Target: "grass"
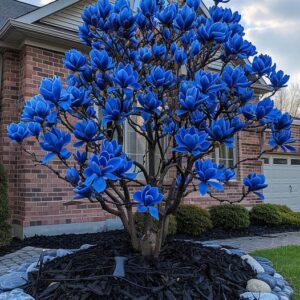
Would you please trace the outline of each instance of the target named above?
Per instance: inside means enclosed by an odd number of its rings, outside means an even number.
[[[273,249],[261,250],[251,253],[251,255],[264,257],[269,259],[273,262],[275,270],[286,278],[295,290],[295,294],[293,299],[300,300],[300,246],[287,246]]]

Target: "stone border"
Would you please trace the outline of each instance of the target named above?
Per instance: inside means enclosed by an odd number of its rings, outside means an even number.
[[[179,240],[182,241],[189,242],[201,245],[205,247],[210,247],[224,251],[230,255],[237,255],[248,264],[249,264],[256,274],[256,277],[248,281],[246,289],[243,294],[240,295],[240,299],[247,300],[291,300],[294,292],[289,283],[279,274],[274,270],[272,262],[266,258],[258,257],[252,257],[245,252],[239,249],[229,249],[222,246],[222,245],[212,241],[204,242],[189,240]],[[28,273],[37,269],[40,261],[46,262],[75,252],[79,250],[86,249],[93,245],[84,245],[77,249],[42,250],[40,248],[26,247],[14,253],[9,254],[4,257],[4,259],[15,259],[17,263],[22,262],[18,267],[6,274],[0,276],[0,300],[34,300],[31,296],[25,293],[21,288],[28,281]],[[41,252],[39,258],[32,256],[31,259],[25,262],[24,262],[17,252],[24,253],[25,248],[29,248],[37,254]]]

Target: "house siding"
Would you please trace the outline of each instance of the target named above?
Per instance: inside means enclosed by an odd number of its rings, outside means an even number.
[[[59,11],[41,19],[39,23],[50,26],[57,27],[60,29],[70,30],[71,31],[78,32],[78,27],[83,24],[82,23],[81,15],[84,8],[89,5],[96,2],[93,0],[85,0],[77,3],[68,7],[61,11]]]

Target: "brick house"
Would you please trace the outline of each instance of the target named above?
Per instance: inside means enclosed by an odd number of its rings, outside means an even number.
[[[14,235],[20,237],[41,234],[79,233],[90,232],[120,227],[120,221],[101,209],[99,205],[85,201],[76,204],[72,203],[73,194],[72,189],[42,166],[34,166],[30,158],[19,150],[19,146],[10,142],[6,135],[6,128],[7,124],[18,121],[20,112],[25,101],[38,93],[38,87],[42,78],[56,75],[65,78],[68,72],[63,68],[62,59],[66,50],[73,48],[88,52],[87,48],[80,43],[77,32],[81,21],[80,15],[83,8],[94,1],[90,0],[58,0],[40,8],[13,0],[2,0],[1,5],[6,8],[0,14],[0,104],[0,124],[1,128],[0,149],[0,162],[3,163],[8,173],[9,183],[9,202]],[[291,195],[292,206],[296,203],[294,194],[300,196],[300,181],[295,176],[295,172],[300,172],[300,151],[296,156],[286,156],[282,154],[266,155],[263,160],[246,162],[239,167],[236,178],[225,191],[224,197],[234,200],[237,196],[237,191],[242,189],[241,179],[251,171],[261,173],[265,170],[272,179],[272,183],[266,193],[273,202],[283,201],[278,196],[286,198]],[[244,132],[237,137],[235,149],[231,150],[220,148],[215,155],[216,161],[224,163],[229,166],[246,157],[255,157],[264,147],[264,137],[257,134]],[[127,128],[127,134],[125,140],[125,151],[137,159],[142,147]],[[204,207],[215,204],[212,198],[202,197],[196,192],[189,195],[185,201],[189,203],[197,203]],[[288,190],[280,194],[271,192],[280,186],[281,182],[278,177],[284,171],[286,175]],[[257,99],[268,92],[268,87],[264,81],[260,81],[255,87]],[[250,207],[259,200],[251,195],[243,204]],[[27,145],[39,155],[38,146],[29,141]],[[220,66],[217,62],[209,67],[211,71],[218,71]],[[293,128],[300,139],[300,121]],[[54,162],[54,167],[58,170],[64,169],[59,162]],[[206,7],[202,4],[203,13],[208,14]],[[288,175],[293,168],[293,176]]]

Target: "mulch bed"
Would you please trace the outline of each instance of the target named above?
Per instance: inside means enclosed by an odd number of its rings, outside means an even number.
[[[53,249],[62,248],[76,249],[84,244],[97,244],[98,241],[107,235],[110,236],[110,233],[102,232],[103,233],[79,234],[70,234],[55,236],[36,236],[22,240],[15,238],[12,240],[10,244],[4,246],[0,246],[0,257],[4,255],[18,250],[24,247],[28,246]],[[248,236],[263,236],[267,234],[273,234],[285,232],[299,231],[300,229],[286,226],[274,227],[272,228],[260,226],[253,226],[253,225],[248,228],[243,230],[235,231],[216,229],[212,230],[201,236],[196,238],[198,240],[209,240],[230,238]],[[177,235],[173,238],[188,239],[193,239],[194,237],[183,235]],[[126,234],[121,230],[119,231],[115,231],[115,234],[120,235]]]
[[[39,272],[32,273],[28,276],[30,280],[25,292],[40,300],[59,299],[65,300],[70,299],[75,300],[92,299],[120,299],[151,300],[164,299],[171,300],[182,299],[187,300],[191,299],[228,300],[239,299],[239,295],[245,289],[247,281],[255,276],[250,266],[238,256],[228,254],[222,250],[206,247],[190,242],[169,241],[163,249],[159,258],[143,257],[133,251],[125,235],[118,232],[104,233],[94,247],[63,257],[54,260],[41,266]],[[125,278],[117,278],[112,275],[115,267],[115,256],[126,256]]]

